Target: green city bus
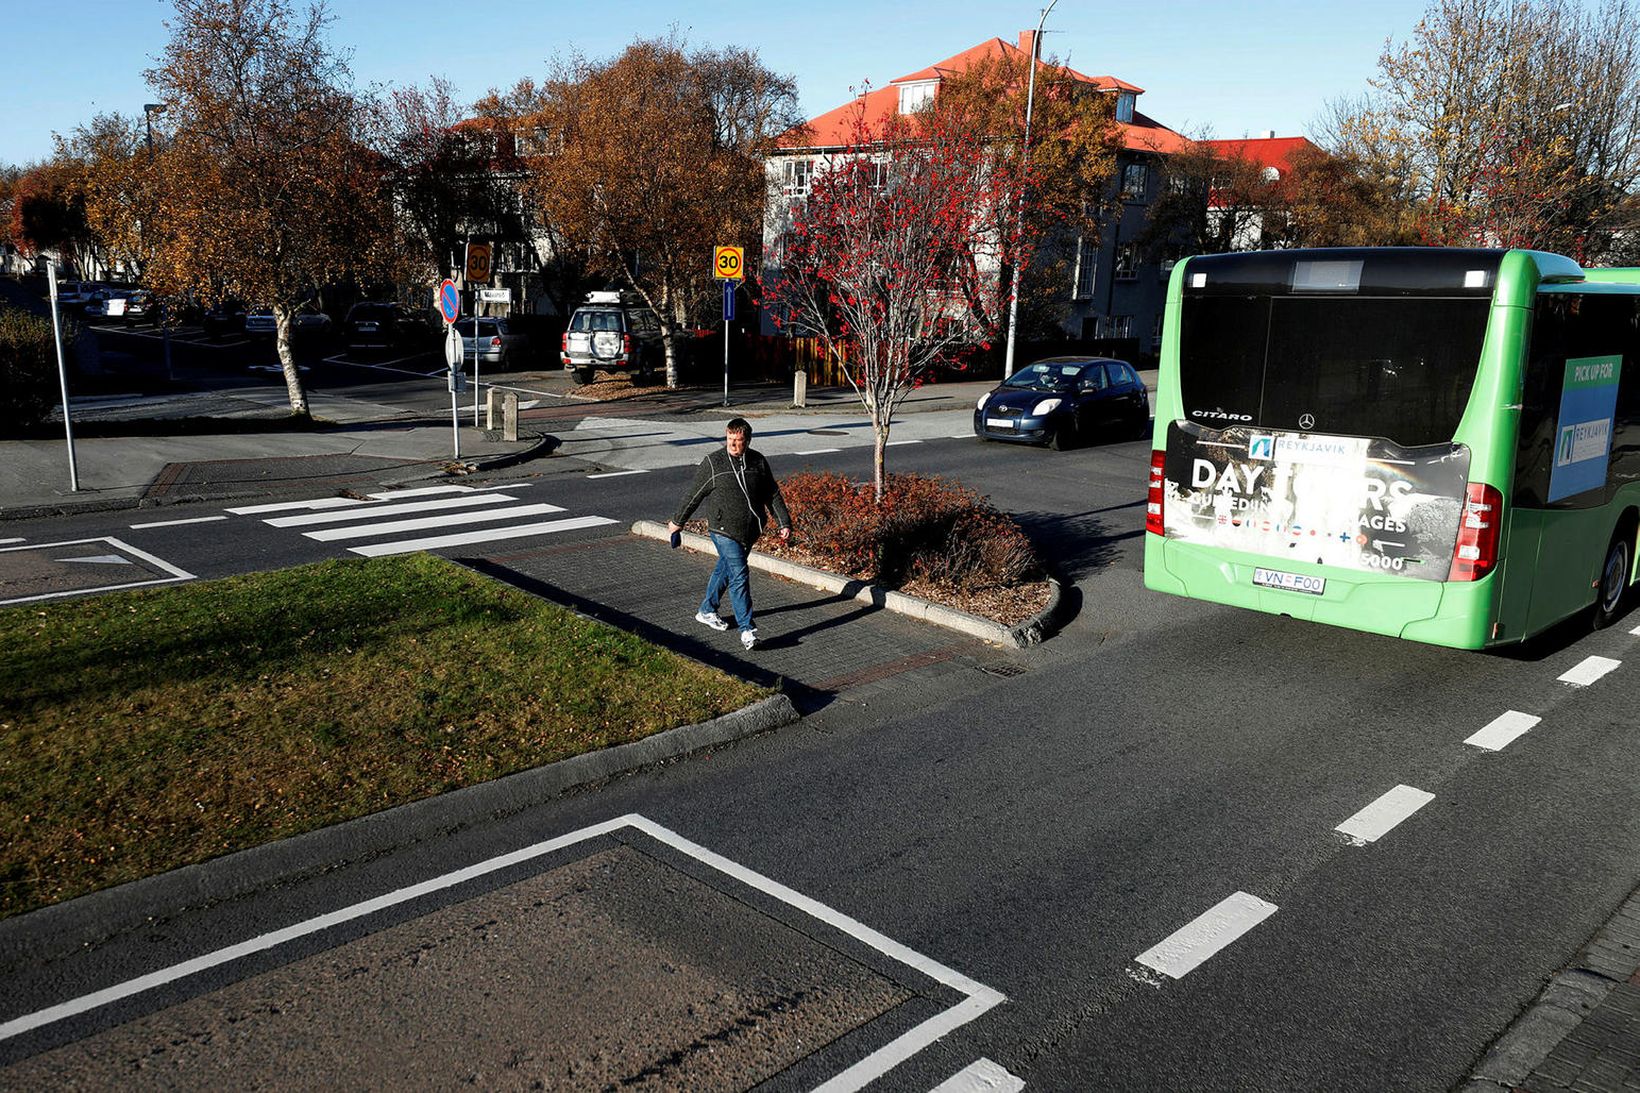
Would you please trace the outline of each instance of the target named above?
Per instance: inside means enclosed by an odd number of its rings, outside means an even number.
[[[1640,269],[1584,269],[1569,258],[1537,251],[1429,248],[1362,248],[1255,252],[1191,257],[1173,268],[1164,320],[1145,535],[1145,585],[1169,593],[1466,650],[1519,641],[1590,608],[1597,627],[1618,617],[1635,576],[1636,530],[1640,523]]]

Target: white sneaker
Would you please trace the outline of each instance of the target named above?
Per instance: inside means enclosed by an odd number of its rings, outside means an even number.
[[[696,621],[716,631],[726,631],[730,625],[724,621],[716,612],[698,612],[695,616]]]
[[[757,630],[755,629],[748,629],[740,631],[740,639],[744,649],[750,651],[758,644]]]

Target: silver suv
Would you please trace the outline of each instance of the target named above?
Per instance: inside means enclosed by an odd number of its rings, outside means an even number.
[[[659,320],[653,311],[639,304],[635,304],[618,292],[594,292],[588,294],[587,301],[573,313],[561,343],[561,362],[583,384],[592,382],[597,371],[631,371],[638,382],[646,382],[657,367],[664,367],[664,351]]]

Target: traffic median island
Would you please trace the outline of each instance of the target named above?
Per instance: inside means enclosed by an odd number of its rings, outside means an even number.
[[[768,698],[768,691],[435,557],[419,554],[312,566],[87,599],[24,604],[0,610],[0,787],[0,917],[606,748],[652,762],[651,737],[718,719]],[[576,761],[593,778],[610,772]]]

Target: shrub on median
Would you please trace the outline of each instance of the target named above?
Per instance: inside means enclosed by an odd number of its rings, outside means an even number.
[[[1042,570],[1033,545],[1015,523],[973,490],[932,476],[888,475],[882,504],[876,504],[870,483],[858,484],[841,475],[826,473],[795,474],[781,486],[793,520],[794,548],[782,550],[776,537],[766,537],[759,544],[774,552],[808,556],[815,564],[850,577],[896,587],[915,581],[973,589],[1006,588],[1041,579]]]
[[[0,436],[16,436],[42,422],[56,401],[56,359],[51,321],[16,308],[0,307]]]

